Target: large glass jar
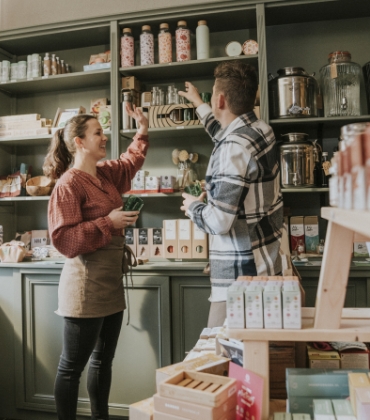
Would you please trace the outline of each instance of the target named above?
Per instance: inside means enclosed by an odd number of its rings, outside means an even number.
[[[169,26],[167,23],[164,23],[160,24],[160,31],[158,35],[158,42],[159,58],[159,62],[160,64],[173,62],[172,61],[172,37],[170,32],[169,31]]]
[[[178,26],[176,30],[176,61],[179,62],[191,60],[191,52],[190,35],[190,31],[187,27],[187,22],[182,20],[178,22]]]
[[[121,67],[129,67],[134,66],[134,39],[132,35],[131,30],[130,28],[124,28],[123,30],[123,34],[121,38]]]
[[[360,77],[361,69],[360,65],[351,61],[351,54],[347,51],[336,51],[329,54],[328,58],[329,63],[321,68],[320,72],[322,87],[324,98],[324,113],[326,117],[341,116],[356,116],[360,115]]]
[[[142,32],[140,35],[140,47],[141,65],[153,65],[154,63],[154,37],[151,31],[151,27],[149,25],[146,25],[142,26]]]

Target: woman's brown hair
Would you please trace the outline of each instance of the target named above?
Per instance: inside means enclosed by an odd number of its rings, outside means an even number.
[[[92,119],[97,119],[93,115],[83,114],[79,114],[68,120],[64,128],[57,130],[52,139],[46,156],[44,161],[43,170],[45,176],[55,179],[59,178],[66,172],[73,161],[76,150],[74,139],[76,137],[84,138],[87,128],[87,122]]]

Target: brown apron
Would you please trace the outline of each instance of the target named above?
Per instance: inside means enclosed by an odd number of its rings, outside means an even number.
[[[58,309],[56,313],[62,316],[82,318],[89,318],[102,317],[116,313],[126,309],[122,267],[124,244],[124,237],[113,236],[111,242],[107,245],[91,253],[83,254],[71,259],[66,259],[61,275],[58,292]]]

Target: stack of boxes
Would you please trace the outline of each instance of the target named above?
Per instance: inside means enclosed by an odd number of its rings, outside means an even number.
[[[143,260],[148,259],[168,258],[171,259],[206,259],[208,256],[208,236],[203,232],[189,219],[163,220],[163,228],[132,228],[130,227],[125,229],[126,244],[129,246],[136,257]]]
[[[318,400],[313,400],[314,414],[314,420],[357,420],[353,413],[350,402],[347,400],[327,400],[322,399]]]
[[[262,328],[273,329],[301,329],[301,295],[298,278],[294,276],[257,276],[255,277],[241,277],[228,288],[227,297],[227,320],[229,328],[249,328],[258,329]]]
[[[44,118],[41,118],[40,114],[26,114],[22,115],[16,115],[4,116],[0,117],[0,137],[32,136],[47,135],[51,133],[52,120]]]

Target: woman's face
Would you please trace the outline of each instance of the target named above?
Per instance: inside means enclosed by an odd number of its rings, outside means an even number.
[[[86,157],[98,161],[106,157],[106,144],[108,140],[107,136],[104,135],[103,130],[99,122],[95,119],[91,119],[87,121],[87,128],[85,132],[85,136],[82,140],[83,151]]]

